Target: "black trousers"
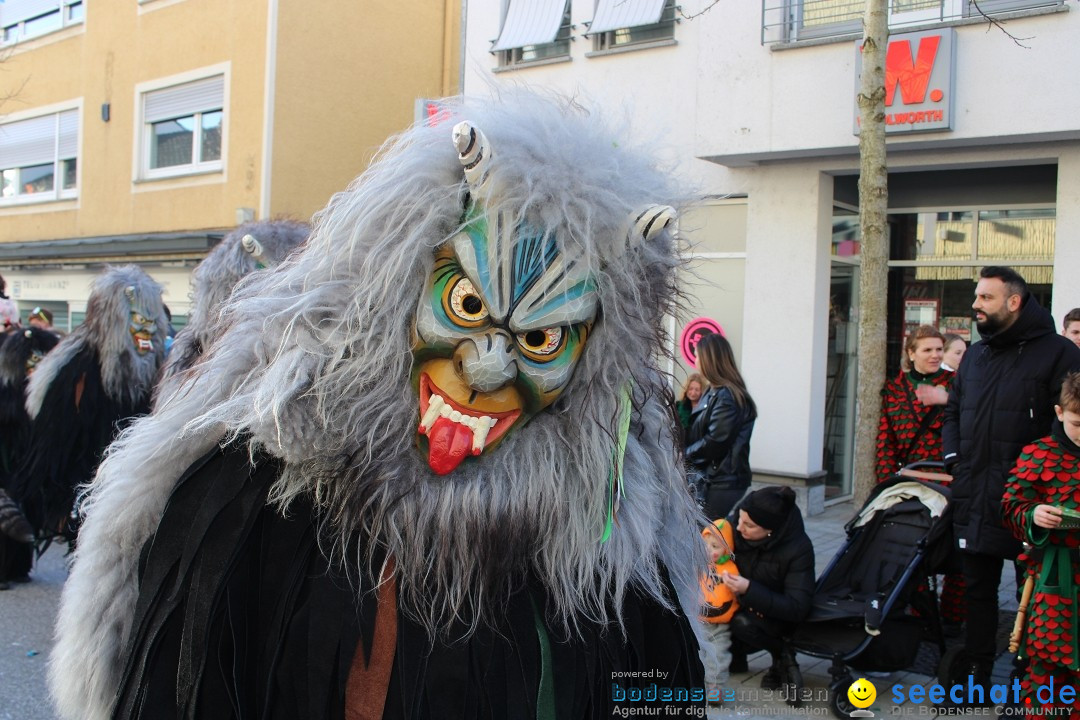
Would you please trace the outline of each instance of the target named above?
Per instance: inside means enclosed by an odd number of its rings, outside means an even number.
[[[733,641],[732,653],[744,655],[751,651],[762,649],[766,650],[773,656],[774,664],[778,661],[780,654],[786,647],[785,636],[791,631],[791,624],[772,619],[761,617],[749,611],[740,609],[735,613],[730,622]]]
[[[965,651],[970,662],[979,664],[981,671],[989,672],[995,659],[999,609],[998,592],[1004,560],[999,556],[968,552],[961,552],[967,607],[967,618],[965,634]]]

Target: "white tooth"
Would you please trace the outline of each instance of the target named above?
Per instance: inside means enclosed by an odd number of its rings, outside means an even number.
[[[440,408],[439,415],[445,418],[449,418],[453,410],[449,405],[445,404]]]
[[[472,429],[476,428],[478,424],[478,418],[471,416],[463,416],[462,422],[467,426]]]
[[[482,451],[486,443],[486,441],[490,428],[490,426],[480,421],[474,429],[473,427],[473,438],[472,449],[475,451],[479,450]]]
[[[481,419],[487,423],[489,428],[493,428],[497,423],[496,419],[489,416],[485,416]]]
[[[449,418],[454,422],[460,422],[462,418],[462,414],[458,411],[455,410],[451,412]]]
[[[432,395],[429,399],[429,406],[422,419],[421,424],[426,431],[432,425],[439,415],[441,408],[445,406],[443,399],[437,395]]]

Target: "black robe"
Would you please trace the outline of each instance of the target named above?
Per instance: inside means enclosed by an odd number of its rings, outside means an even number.
[[[12,496],[22,504],[25,513],[38,532],[43,534],[58,533],[73,541],[76,530],[70,519],[77,487],[91,480],[106,449],[122,428],[136,416],[149,412],[150,387],[137,400],[113,399],[107,393],[102,379],[100,362],[96,350],[86,347],[58,371],[46,391],[39,412],[33,421],[30,447],[12,483]]]
[[[140,593],[114,718],[194,718],[337,719],[382,699],[346,693],[355,656],[370,658],[380,606],[370,578],[348,578],[324,555],[316,538],[318,520],[308,501],[297,501],[285,517],[265,503],[268,489],[281,471],[277,461],[261,456],[252,467],[245,446],[212,451],[189,469],[173,492],[156,533],[143,551],[140,566]],[[496,720],[610,718],[614,707],[651,704],[613,700],[613,693],[634,689],[684,688],[697,699],[681,703],[677,716],[703,716],[703,672],[688,619],[631,590],[624,601],[625,635],[617,628],[585,621],[570,638],[546,621],[548,595],[534,578],[509,597],[494,627],[482,627],[465,640],[430,643],[424,629],[398,612],[392,666],[384,690],[383,720],[470,718]]]

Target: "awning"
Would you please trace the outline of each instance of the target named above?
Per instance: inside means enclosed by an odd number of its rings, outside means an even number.
[[[503,24],[499,37],[492,48],[493,51],[505,50],[554,42],[565,14],[567,0],[511,0]]]
[[[595,34],[623,28],[635,27],[659,23],[666,0],[599,0],[588,34]]]
[[[142,255],[164,256],[174,254],[205,254],[221,240],[227,230],[165,233],[153,233],[75,238],[30,242],[0,243],[0,265],[7,266],[18,265],[22,262],[59,261],[74,258],[89,260],[101,257],[126,256],[132,261],[138,261]]]

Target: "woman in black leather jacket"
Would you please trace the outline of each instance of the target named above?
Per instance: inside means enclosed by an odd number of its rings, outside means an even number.
[[[756,417],[756,408],[736,364],[730,343],[720,334],[711,334],[702,338],[696,348],[698,369],[712,387],[699,401],[692,414],[687,436],[685,457],[705,513],[711,521],[726,517],[751,484],[751,472],[749,463],[750,439]]]

